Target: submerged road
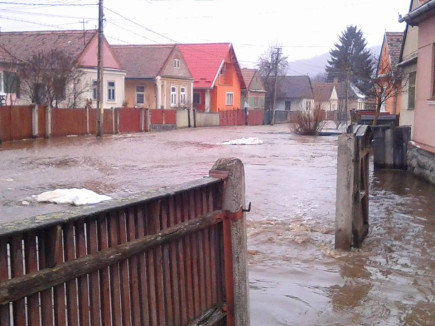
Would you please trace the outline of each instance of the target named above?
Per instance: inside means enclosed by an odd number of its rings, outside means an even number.
[[[67,209],[74,209],[70,206],[37,203],[32,196],[59,188],[86,188],[114,198],[122,198],[136,193],[177,184],[206,176],[214,162],[221,157],[239,157],[245,165],[247,200],[252,202],[252,211],[247,216],[250,283],[251,319],[253,325],[433,325],[435,320],[435,187],[405,172],[372,172],[370,178],[370,232],[362,247],[347,253],[334,250],[334,229],[337,138],[299,136],[291,134],[287,125],[270,126],[185,129],[159,133],[125,134],[97,139],[93,137],[70,137],[45,140],[30,140],[4,143],[0,148],[0,223]],[[256,137],[264,142],[260,145],[221,145],[225,142],[243,137]]]

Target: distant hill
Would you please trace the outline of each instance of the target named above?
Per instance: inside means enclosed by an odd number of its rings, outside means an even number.
[[[300,60],[289,62],[289,67],[286,75],[294,76],[295,75],[307,75],[313,77],[320,73],[322,73],[325,71],[325,67],[330,56],[329,57],[329,52],[324,54],[307,59]],[[371,52],[378,57],[381,49],[380,45],[369,48]]]

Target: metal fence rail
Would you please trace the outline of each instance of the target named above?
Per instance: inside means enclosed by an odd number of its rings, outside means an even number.
[[[186,325],[190,324],[213,325],[234,325],[233,289],[234,285],[232,268],[231,225],[235,216],[241,218],[244,214],[224,211],[225,173],[223,177],[206,178],[177,187],[165,192],[98,206],[75,213],[54,214],[35,218],[31,220],[3,225],[0,232],[0,325]]]

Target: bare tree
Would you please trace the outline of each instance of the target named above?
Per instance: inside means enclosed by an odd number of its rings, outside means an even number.
[[[260,75],[266,91],[265,104],[265,108],[273,115],[269,123],[274,124],[275,120],[276,98],[276,92],[279,85],[279,81],[281,76],[285,76],[288,63],[286,56],[282,56],[281,49],[279,46],[270,46],[268,50],[259,58],[258,63],[258,67]]]
[[[378,120],[382,107],[391,99],[397,98],[403,90],[407,87],[408,81],[403,78],[405,78],[400,68],[392,69],[388,61],[380,58],[378,64],[377,74],[371,78],[370,83],[371,87],[367,93],[368,96],[374,98],[375,102],[375,110],[374,119],[372,124],[373,126],[377,125]]]
[[[317,135],[322,128],[323,128],[325,124],[324,117],[324,113],[321,109],[319,104],[315,109],[311,110],[305,110],[297,111],[296,122],[295,133],[302,135]]]
[[[71,108],[78,107],[81,103],[81,96],[89,90],[90,86],[83,82],[82,78],[84,73],[75,65],[74,60],[67,54],[58,50],[52,50],[45,53],[41,52],[33,56],[18,68],[21,84],[21,95],[27,97],[34,103],[50,105],[52,107],[59,107],[61,103],[66,107]]]

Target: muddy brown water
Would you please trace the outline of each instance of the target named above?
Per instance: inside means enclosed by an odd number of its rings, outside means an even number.
[[[272,126],[185,129],[169,132],[107,136],[99,140],[92,137],[72,137],[2,143],[0,150],[0,223],[72,208],[68,206],[36,203],[31,197],[45,191],[60,188],[87,188],[119,199],[142,191],[153,190],[203,177],[219,157],[239,157],[245,164],[247,200],[252,202],[252,211],[247,215],[250,285],[250,308],[252,325],[435,325],[435,187],[405,172],[390,171],[372,172],[370,178],[370,232],[362,247],[347,253],[334,250],[334,229],[337,137],[304,137],[291,134],[287,125]],[[263,141],[263,145],[221,145],[222,142],[243,137],[257,137]]]

